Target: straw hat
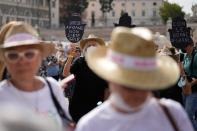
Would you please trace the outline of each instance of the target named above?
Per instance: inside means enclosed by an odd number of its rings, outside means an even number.
[[[93,34],[91,34],[88,36],[89,37],[80,41],[80,47],[82,51],[88,41],[94,41],[98,42],[99,45],[105,45],[105,44],[104,40],[98,37]]]
[[[51,54],[54,50],[55,49],[55,45],[51,43],[46,43],[48,42],[41,41],[36,30],[30,25],[26,23],[23,22],[13,21],[3,26],[0,32],[0,40],[1,44],[0,49],[0,58],[2,61],[3,55],[2,51],[8,48],[16,47],[21,46],[27,46],[32,45],[38,47],[42,50],[43,56],[46,57]]]
[[[164,48],[160,49],[158,53],[160,54],[158,55],[164,56],[168,56],[172,57],[175,61],[179,61],[180,53],[180,51],[179,53],[175,47],[169,47],[165,46]]]
[[[90,68],[98,75],[106,80],[110,81],[133,88],[145,90],[152,90],[163,89],[175,84],[179,77],[180,72],[177,63],[173,59],[168,56],[157,56],[154,46],[155,46],[153,41],[152,34],[148,29],[140,27],[135,28],[117,27],[112,31],[111,38],[111,43],[108,48],[104,47],[99,47],[93,50],[90,50],[86,55],[87,62]]]
[[[162,49],[164,46],[171,47],[172,47],[172,45],[170,41],[165,37],[167,36],[162,35],[161,36],[159,32],[155,32],[157,33],[153,35],[153,39],[154,43],[158,46],[158,49]]]
[[[159,54],[162,55],[170,55],[168,56],[179,55],[180,54],[175,47],[168,47],[166,46],[160,50]]]

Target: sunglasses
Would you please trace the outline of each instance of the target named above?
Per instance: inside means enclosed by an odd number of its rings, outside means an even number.
[[[37,49],[30,49],[22,52],[18,52],[13,50],[7,51],[3,54],[5,54],[5,58],[10,62],[14,63],[18,61],[20,58],[21,57],[22,57],[26,60],[28,61],[32,61],[39,52],[39,50]]]

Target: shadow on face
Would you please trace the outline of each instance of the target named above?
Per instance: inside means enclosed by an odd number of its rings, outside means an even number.
[[[150,91],[144,90],[139,90],[129,87],[125,86],[110,82],[109,86],[110,88],[111,93],[116,93],[120,94],[120,95],[127,104],[133,106],[138,106],[145,102],[147,97],[148,97],[149,94],[150,96]]]

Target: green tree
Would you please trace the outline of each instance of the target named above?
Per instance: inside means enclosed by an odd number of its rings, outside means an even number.
[[[112,4],[113,0],[99,0],[99,1],[101,5],[101,11],[104,13],[110,12],[112,9],[111,2]]]
[[[111,2],[112,4],[113,0],[99,0],[99,1],[101,5],[101,9],[100,10],[102,11],[104,20],[106,25],[107,21],[106,13],[111,11],[112,9]]]
[[[160,12],[159,13],[161,17],[163,22],[166,24],[167,20],[171,17],[172,19],[178,16],[183,17],[184,17],[185,13],[182,11],[182,7],[177,4],[173,3],[170,3],[168,2],[166,0],[160,8]]]
[[[80,14],[87,8],[88,4],[88,0],[66,0],[67,3],[65,8],[68,16],[69,16],[73,13],[79,13]]]

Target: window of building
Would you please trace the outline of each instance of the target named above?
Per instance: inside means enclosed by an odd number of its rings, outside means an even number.
[[[6,23],[8,23],[10,20],[8,16],[6,19]]]
[[[121,6],[124,7],[125,5],[125,3],[122,3]]]
[[[142,2],[142,6],[145,6],[145,2]]]
[[[134,9],[131,13],[134,18],[135,16],[135,12]]]
[[[9,13],[9,15],[14,15],[15,11],[14,12],[14,8],[10,8]]]
[[[115,17],[115,11],[112,11],[112,17]]]
[[[112,7],[115,7],[115,3],[112,3]]]
[[[153,2],[153,5],[156,6],[158,4],[155,2]]]
[[[23,1],[21,0],[17,0],[14,2],[20,3]]]
[[[44,3],[43,0],[39,0],[39,6],[43,6]]]
[[[123,3],[120,5],[124,7],[125,5],[125,3]]]
[[[26,4],[31,4],[30,1],[31,0],[26,0]]]
[[[95,6],[93,2],[91,6],[94,7]]]
[[[55,18],[55,14],[53,12],[52,14],[52,18]]]
[[[135,3],[132,3],[132,6],[135,6]]]
[[[32,5],[38,5],[39,3],[38,4],[39,1],[38,0],[34,0],[34,4]]]
[[[52,1],[52,7],[55,8],[56,6],[56,1]]]
[[[142,10],[142,16],[145,16],[145,10]]]
[[[157,13],[156,10],[153,10],[153,17],[156,17]]]
[[[30,4],[33,5],[34,5],[34,1],[32,0],[30,0]]]
[[[23,2],[20,0],[15,0],[15,1],[17,4]]]
[[[2,10],[0,8],[0,16],[2,16]]]
[[[2,26],[3,22],[3,18],[4,17],[0,16],[0,26]]]
[[[31,15],[31,14],[27,9],[24,14],[25,16],[30,17]]]

